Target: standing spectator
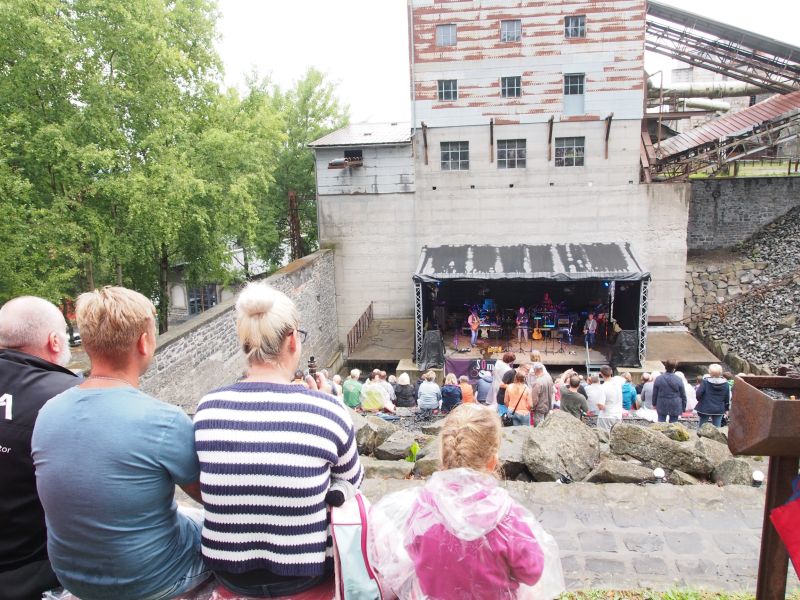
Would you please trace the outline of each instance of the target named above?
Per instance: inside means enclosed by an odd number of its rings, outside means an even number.
[[[31,450],[39,495],[45,511],[48,533],[48,552],[54,570],[64,587],[79,598],[112,598],[120,600],[163,599],[178,597],[212,576],[200,553],[202,510],[178,508],[173,500],[176,483],[191,497],[200,502],[199,477],[200,471],[191,419],[180,409],[140,392],[139,380],[151,364],[156,348],[156,312],[152,302],[139,293],[122,287],[108,287],[79,295],[75,308],[84,348],[92,363],[91,375],[82,383],[47,401],[36,419]],[[294,362],[285,374],[288,382],[296,366]]]
[[[501,361],[495,362],[493,373],[493,379],[492,388],[487,401],[488,406],[502,405],[503,396],[506,389],[501,387],[503,383],[503,375],[512,368],[511,365],[516,361],[516,354],[507,351],[503,356]],[[498,411],[502,410],[498,408]]]
[[[687,401],[684,383],[675,373],[678,363],[674,360],[668,360],[664,362],[666,371],[654,381],[652,403],[657,412],[659,422],[676,422],[681,414],[685,411]]]
[[[507,410],[511,415],[513,425],[531,425],[531,411],[532,407],[531,398],[531,392],[526,383],[526,378],[524,372],[518,371],[514,375],[514,380],[506,389]]]
[[[66,322],[60,310],[48,301],[37,297],[25,296],[10,300],[0,308],[0,394],[4,400],[0,406],[0,440],[4,449],[0,456],[0,576],[0,596],[5,600],[27,600],[41,598],[43,592],[61,586],[48,560],[45,515],[37,493],[33,463],[30,452],[31,438],[36,418],[40,410],[51,398],[80,383],[81,379],[65,367],[71,361]]]
[[[637,399],[637,392],[632,382],[632,378],[630,372],[623,372],[621,375],[624,380],[621,390],[622,390],[622,405],[624,411],[632,411],[635,407]]]
[[[414,387],[410,383],[410,379],[408,374],[404,372],[398,378],[397,386],[395,390],[396,396],[396,406],[408,408],[416,406],[416,397]]]
[[[599,406],[604,404],[604,392],[598,375],[588,375],[588,385],[586,386],[588,413],[596,415],[599,414],[600,410]]]
[[[610,431],[613,425],[621,421],[623,414],[623,407],[622,386],[613,375],[613,370],[607,364],[600,368],[603,381],[602,387],[604,396],[602,405],[598,404],[600,410],[597,421],[597,427]]]
[[[562,390],[561,399],[561,410],[566,412],[579,419],[588,412],[589,408],[586,398],[579,393],[580,381],[580,377],[576,374],[569,377],[567,389]]]
[[[512,366],[508,370],[504,372],[498,394],[498,402],[497,409],[499,414],[502,415],[510,411],[506,403],[505,398],[508,386],[514,382],[518,370]],[[502,398],[502,404],[499,402]]]
[[[441,389],[442,404],[441,408],[446,414],[462,403],[462,393],[456,377],[454,374],[450,373],[445,377],[445,383]]]
[[[459,376],[459,387],[461,388],[462,396],[462,403],[474,403],[475,401],[474,391],[472,386],[469,381],[469,378],[465,375]]]
[[[476,386],[476,391],[477,401],[482,404],[487,404],[488,398],[492,388],[492,382],[493,380],[492,373],[484,370],[481,370],[478,375],[478,380]]]
[[[365,412],[380,412],[384,410],[391,413],[394,413],[394,406],[384,385],[380,378],[380,371],[376,369],[372,372],[371,377],[363,385],[361,390],[360,399],[361,409]]]
[[[531,418],[534,426],[539,426],[544,420],[552,408],[553,386],[552,378],[546,374],[542,363],[533,363],[532,370],[535,378],[535,382],[531,392]]]
[[[699,427],[709,421],[716,427],[720,427],[723,415],[729,410],[730,404],[731,391],[727,381],[723,376],[722,367],[718,364],[711,364],[708,369],[708,376],[703,378],[697,392],[698,403],[696,408],[699,418]]]
[[[332,573],[332,560],[325,554],[330,542],[325,498],[330,482],[344,482],[359,487],[363,474],[356,446],[354,429],[348,411],[330,395],[289,383],[293,369],[300,359],[304,334],[298,328],[300,315],[290,298],[262,283],[250,283],[240,294],[236,304],[238,337],[250,367],[245,380],[209,393],[200,401],[195,418],[195,443],[201,466],[201,490],[205,513],[202,542],[203,558],[220,582],[237,596],[286,597],[324,582]],[[318,373],[324,385],[324,374]]]
[[[342,386],[343,390],[343,397],[345,405],[351,408],[356,408],[360,406],[360,397],[362,386],[359,380],[361,373],[359,369],[352,369],[349,377]]]
[[[430,370],[423,375],[423,381],[419,388],[419,392],[417,398],[417,403],[420,410],[428,412],[433,411],[437,411],[441,408],[442,398],[441,389],[435,381],[436,376],[434,371]]]

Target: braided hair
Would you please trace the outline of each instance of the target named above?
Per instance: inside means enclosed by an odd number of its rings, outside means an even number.
[[[442,469],[467,468],[479,471],[487,471],[489,462],[497,455],[500,446],[502,425],[498,414],[490,408],[473,403],[459,405],[447,416],[440,434]]]

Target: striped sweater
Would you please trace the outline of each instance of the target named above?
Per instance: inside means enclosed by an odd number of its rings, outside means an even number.
[[[205,515],[202,537],[202,552],[206,563],[212,570],[238,573],[262,568],[281,576],[317,576],[325,571],[328,517],[324,500],[331,478],[347,480],[358,487],[363,477],[363,470],[359,460],[352,421],[344,405],[332,396],[297,385],[253,382],[240,382],[207,394],[199,403],[194,422],[196,447],[201,467],[200,483]]]

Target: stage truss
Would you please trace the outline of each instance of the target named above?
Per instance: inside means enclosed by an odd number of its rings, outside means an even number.
[[[645,279],[641,281],[640,291],[639,314],[639,330],[638,351],[640,364],[643,365],[647,354],[647,337],[648,315],[649,293],[650,279]]]
[[[418,361],[421,353],[424,333],[423,298],[423,289],[421,283],[416,283],[415,286],[415,349],[414,360]]]

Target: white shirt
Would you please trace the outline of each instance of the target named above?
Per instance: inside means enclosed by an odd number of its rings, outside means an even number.
[[[603,383],[601,387],[604,395],[604,409],[600,412],[599,416],[607,418],[621,419],[623,412],[623,402],[621,386],[615,377]]]
[[[586,386],[585,390],[587,394],[587,403],[591,412],[598,413],[599,411],[598,404],[603,404],[605,396],[601,384],[597,383],[595,384],[591,384]]]

